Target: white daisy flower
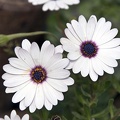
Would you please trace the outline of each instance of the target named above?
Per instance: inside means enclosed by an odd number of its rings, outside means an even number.
[[[61,46],[54,47],[49,41],[45,41],[42,46],[40,51],[39,47],[36,42],[31,43],[27,40],[23,40],[22,44],[22,48],[20,47],[16,47],[15,49],[15,53],[17,57],[9,58],[9,64],[3,66],[4,71],[8,73],[3,74],[2,78],[6,81],[4,81],[4,86],[6,86],[6,93],[12,93],[16,92],[13,97],[12,100],[13,103],[17,103],[20,102],[20,110],[25,110],[28,106],[30,111],[30,112],[34,112],[36,109],[40,109],[44,106],[45,106],[47,110],[51,110],[53,105],[57,105],[58,104],[58,100],[63,101],[64,97],[62,92],[66,92],[68,89],[67,85],[68,86],[74,84],[74,80],[70,77],[70,72],[64,68],[69,64],[69,60],[66,58],[62,58],[62,54],[63,50]]]
[[[80,0],[28,0],[28,2],[32,3],[34,5],[39,5],[44,4],[42,8],[44,12],[45,11],[50,10],[51,11],[56,10],[56,11],[60,9],[68,9],[69,8],[68,4],[69,5],[79,4],[80,2]]]
[[[98,79],[98,75],[103,76],[105,70],[108,74],[113,74],[114,72],[114,67],[117,67],[118,63],[117,63],[116,59],[120,59],[120,38],[113,38],[117,35],[118,31],[116,28],[112,29],[111,28],[111,23],[110,21],[106,21],[104,17],[100,18],[97,22],[96,16],[92,15],[87,22],[84,16],[80,15],[82,16],[79,16],[78,21],[74,20],[71,21],[71,23],[67,23],[67,28],[65,29],[65,33],[67,37],[68,38],[61,38],[61,44],[63,45],[63,49],[68,52],[68,53],[67,57],[70,59],[70,63],[68,67],[68,69],[72,69],[74,73],[78,73],[81,72],[82,77],[86,77],[88,74],[92,80],[95,81]]]
[[[18,116],[15,110],[12,110],[11,115],[10,113],[10,117],[6,115],[5,114],[4,118],[0,118],[0,120],[29,120],[29,116],[30,115],[26,114],[21,118],[23,119],[20,119],[19,114]]]

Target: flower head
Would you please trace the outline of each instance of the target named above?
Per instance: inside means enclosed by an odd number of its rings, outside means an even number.
[[[69,64],[69,60],[66,58],[62,58],[62,54],[63,50],[61,46],[54,47],[49,41],[45,41],[42,46],[40,51],[39,47],[36,42],[31,43],[27,40],[23,40],[22,44],[22,48],[20,47],[16,47],[15,49],[16,59],[15,57],[9,58],[9,64],[3,66],[4,71],[8,73],[3,74],[2,78],[5,80],[3,84],[7,87],[6,89],[6,93],[12,93],[16,92],[13,97],[12,100],[13,103],[17,103],[20,102],[19,106],[22,111],[28,107],[29,107],[30,112],[33,112],[37,109],[35,108],[40,109],[44,106],[45,106],[47,110],[51,110],[53,105],[57,105],[58,104],[58,100],[63,101],[64,97],[62,92],[66,92],[68,89],[67,85],[71,85],[75,82],[74,81],[70,76],[69,78],[70,72],[64,68]]]
[[[81,74],[84,78],[85,77],[89,74],[90,78],[94,81],[96,81],[98,79],[98,75],[102,76],[104,73],[104,71],[110,74],[113,74],[114,72],[114,67],[117,67],[118,63],[117,63],[116,59],[120,59],[120,38],[113,38],[117,35],[118,31],[116,28],[112,29],[111,28],[111,23],[110,21],[106,21],[104,17],[100,18],[97,22],[97,20],[96,16],[92,15],[87,22],[84,16],[80,15],[78,21],[74,20],[71,21],[71,23],[67,23],[67,28],[65,29],[65,33],[67,37],[68,38],[61,38],[61,44],[63,45],[63,49],[68,52],[68,53],[67,57],[70,59],[70,63],[68,67],[68,69],[72,69],[74,73],[78,73],[81,72]]]
[[[48,10],[52,11],[55,10],[56,11],[60,9],[68,9],[69,8],[68,4],[69,5],[79,4],[80,0],[28,0],[28,2],[32,3],[34,5],[39,5],[44,4],[42,9],[44,10],[42,11],[47,11]]]
[[[26,114],[21,118],[23,119],[20,119],[19,114],[18,116],[15,110],[12,110],[11,115],[10,113],[10,117],[6,115],[5,114],[4,119],[2,118],[0,118],[0,120],[29,120],[29,116],[30,115]]]

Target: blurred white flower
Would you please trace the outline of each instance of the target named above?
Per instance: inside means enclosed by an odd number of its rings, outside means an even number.
[[[80,0],[28,0],[28,2],[32,3],[34,5],[39,5],[44,4],[42,8],[44,12],[45,11],[50,10],[50,11],[54,11],[55,10],[56,11],[60,9],[68,9],[69,7],[69,5],[79,4],[80,2]]]
[[[53,105],[57,105],[58,104],[58,100],[63,101],[64,97],[62,92],[66,92],[68,89],[67,85],[68,86],[73,84],[74,80],[70,77],[69,78],[70,72],[64,68],[69,64],[69,60],[66,58],[62,58],[62,54],[63,50],[61,46],[54,47],[49,41],[45,41],[42,46],[40,51],[38,44],[35,42],[31,43],[27,40],[23,40],[22,44],[22,48],[20,47],[16,47],[15,49],[15,53],[18,58],[12,57],[14,58],[9,58],[9,64],[3,66],[4,71],[8,73],[3,74],[2,78],[5,80],[3,84],[7,87],[6,89],[6,93],[12,93],[16,92],[13,97],[12,100],[13,103],[17,103],[20,102],[20,110],[25,110],[28,106],[30,111],[31,112],[33,112],[37,109],[35,108],[40,109],[44,106],[45,106],[47,110],[51,110]]]
[[[0,118],[0,120],[29,120],[29,116],[30,115],[26,114],[21,118],[23,119],[20,119],[19,114],[18,116],[15,110],[12,110],[11,115],[10,113],[10,117],[6,115],[5,114],[4,118]]]
[[[97,20],[96,16],[92,15],[87,22],[84,16],[80,15],[82,16],[79,16],[78,21],[74,20],[71,21],[71,23],[67,23],[67,28],[65,29],[65,33],[67,37],[68,38],[61,38],[61,44],[63,45],[63,49],[68,52],[68,53],[67,57],[70,59],[70,63],[68,67],[68,69],[72,69],[74,73],[78,73],[81,72],[81,74],[84,78],[85,77],[89,74],[90,78],[94,81],[96,81],[98,79],[98,75],[103,76],[105,70],[108,74],[112,74],[115,72],[114,71],[113,67],[117,67],[118,63],[117,63],[116,59],[120,59],[120,38],[113,38],[117,35],[118,31],[116,28],[112,29],[111,28],[111,23],[110,21],[106,21],[104,17],[100,18],[97,22]]]

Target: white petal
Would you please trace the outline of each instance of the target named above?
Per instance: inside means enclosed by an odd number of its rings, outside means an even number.
[[[29,110],[31,113],[35,112],[36,108],[34,100],[33,100],[32,104],[29,106]]]
[[[42,84],[39,84],[37,88],[35,99],[35,104],[37,109],[41,109],[43,107],[45,100],[44,94],[42,86]]]
[[[9,64],[7,64],[3,66],[3,70],[8,73],[13,74],[21,74],[26,75],[24,74],[29,74],[29,71],[27,71],[19,69],[13,67]]]
[[[70,41],[73,42],[74,44],[79,45],[80,44],[80,41],[77,35],[76,35],[76,33],[73,33],[73,30],[71,30],[71,31],[68,29],[67,28],[64,31],[66,35]],[[69,26],[69,24],[66,25]],[[73,28],[70,28],[70,29],[73,29]],[[77,39],[76,36],[77,36]],[[72,27],[72,26],[71,27]],[[75,34],[75,35],[74,35]]]
[[[32,89],[29,90],[29,91],[25,97],[25,106],[27,107],[31,104],[35,97],[37,86],[37,84],[33,83],[32,85]]]
[[[71,23],[77,35],[81,41],[82,41],[86,40],[85,35],[83,29],[79,23],[75,20],[72,20]]]
[[[11,80],[6,80],[4,81],[4,85],[8,87],[12,87],[20,85],[28,81],[30,81],[30,79],[31,79],[29,75],[15,75],[11,78],[9,79]]]
[[[97,23],[96,18],[95,16],[91,16],[89,20],[88,19],[87,28],[87,40],[92,40],[92,36],[93,37],[96,26],[96,21]]]
[[[54,54],[50,59],[46,65],[45,67],[46,69],[50,67],[52,65],[58,61],[62,59],[62,54],[60,53],[56,53],[58,54]]]
[[[78,19],[79,23],[81,26],[83,30],[85,37],[86,39],[86,34],[87,22],[84,16],[82,15],[80,15]]]
[[[22,41],[22,48],[29,52],[30,51],[31,43],[30,44],[29,40],[25,39]]]
[[[10,120],[10,119],[6,114],[4,117],[5,120]]]
[[[112,57],[112,58],[116,59],[120,59],[120,46],[117,47],[109,49],[100,49],[100,52],[106,56]]]
[[[8,59],[10,64],[14,67],[19,69],[26,70],[30,69],[30,68],[25,62],[20,59],[16,58],[10,58]]]
[[[39,64],[40,50],[38,44],[35,42],[33,42],[31,46],[30,51],[31,55],[34,60],[35,64],[38,65]]]
[[[53,106],[48,100],[49,99],[45,98],[45,106],[47,110],[51,110]]]
[[[101,37],[100,42],[100,43],[97,44],[100,45],[107,42],[111,40],[117,35],[118,31],[117,29],[112,29],[109,31]]]
[[[20,103],[19,106],[20,110],[22,110],[22,111],[26,109],[27,108],[24,103],[25,103],[24,99],[25,100],[24,98]]]
[[[55,54],[58,53],[63,53],[63,49],[62,45],[59,45],[55,47]]]
[[[78,45],[80,44],[80,42],[79,38],[76,33],[73,27],[73,26],[69,23],[66,24],[68,28],[69,29],[65,31],[66,36],[74,43]]]
[[[32,57],[31,56],[26,50],[20,48],[18,52],[20,57],[21,57],[21,58],[26,64],[32,68],[36,67],[35,66],[35,64]]]
[[[118,65],[117,61],[113,58],[107,55],[108,56],[104,55],[105,54],[101,51],[99,51],[99,54],[97,56],[102,62],[111,67],[117,67]]]
[[[109,74],[113,74],[114,73],[114,69],[111,67],[105,64],[101,61],[98,59],[97,58],[97,62],[100,67],[107,73]]]
[[[16,115],[16,111],[14,110],[13,109],[10,115],[10,118],[13,119],[14,119],[14,118]]]
[[[96,25],[96,26],[93,37],[92,39],[95,40],[93,41],[97,40],[97,36],[100,32],[100,29],[104,26],[105,22],[105,17],[104,19],[103,17],[99,19]]]
[[[56,62],[49,67],[48,66],[47,71],[50,71],[58,69],[62,69],[66,67],[69,63],[69,60],[67,58],[63,58],[65,59],[62,59]]]
[[[86,57],[85,59],[82,55],[75,63],[73,67],[73,73],[79,73],[80,72],[82,67],[85,67],[83,66],[86,60],[85,61]]]
[[[99,75],[102,76],[104,74],[103,70],[99,64],[98,65],[98,61],[97,58],[95,58],[91,59],[91,60],[94,71]]]
[[[14,94],[12,98],[12,102],[15,103],[20,102],[24,97],[25,99],[25,97],[29,91],[32,87],[33,86],[33,82],[30,83],[22,89],[18,91]]]
[[[41,59],[40,57],[41,61],[41,64],[43,68],[54,54],[55,50],[53,45],[52,44],[50,45],[47,47],[45,47],[47,48],[43,50],[45,51],[41,51],[41,57],[40,55]]]
[[[68,91],[68,88],[66,84],[65,85],[63,81],[65,80],[57,80],[49,78],[46,79],[48,80],[46,80],[49,85],[51,86],[55,89],[59,91],[64,92]]]
[[[73,78],[69,77],[69,78],[63,80],[62,82],[69,86],[74,84],[74,82]]]
[[[90,70],[89,74],[91,79],[93,80],[91,81],[97,81],[98,77],[98,76],[93,69],[92,64],[90,61]]]
[[[22,120],[29,120],[29,116],[30,115],[26,114],[22,117]]]
[[[111,48],[116,47],[120,45],[120,38],[114,38],[114,39],[106,43],[99,46],[99,48]]]
[[[20,117],[17,115],[16,115],[13,120],[20,120]]]
[[[89,74],[89,60],[90,62],[89,58],[86,58],[81,68],[81,74],[84,78],[85,77]]]
[[[70,59],[70,61],[67,67],[65,68],[68,69],[68,70],[73,68],[73,67],[76,62],[76,60],[72,61]]]
[[[81,55],[80,51],[74,51],[76,52],[72,52],[68,53],[67,57],[71,60],[77,60]]]
[[[63,46],[63,49],[68,52],[72,52],[80,49],[80,46],[73,43],[68,39],[66,38],[61,38],[60,41]]]
[[[43,87],[44,93],[46,97],[51,103],[51,104],[56,105],[58,104],[57,98],[54,94],[55,92],[53,91],[55,91],[48,83],[44,81],[42,84],[43,84]]]
[[[49,73],[47,75],[48,77],[58,79],[63,79],[69,77],[70,73],[68,70],[62,69],[56,69],[58,70],[49,71]]]

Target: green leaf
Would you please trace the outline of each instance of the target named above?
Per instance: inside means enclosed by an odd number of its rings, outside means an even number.
[[[81,120],[81,119],[84,120],[85,120],[85,117],[81,115],[77,112],[72,112],[72,113],[74,116],[75,117]]]

